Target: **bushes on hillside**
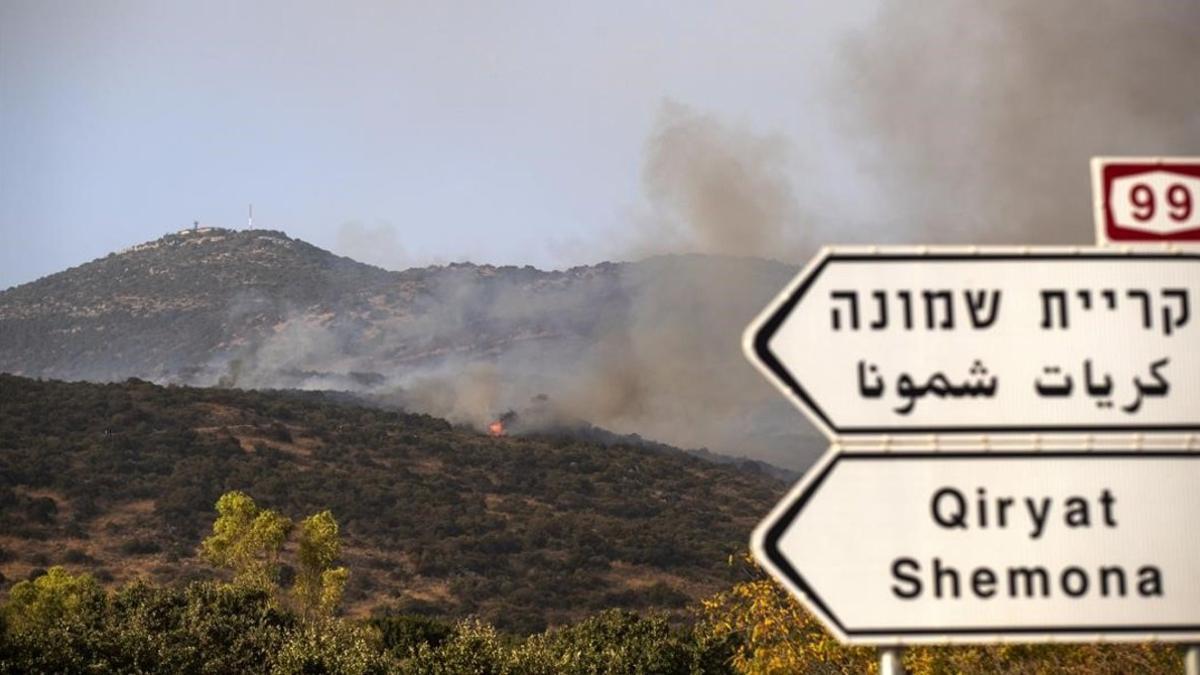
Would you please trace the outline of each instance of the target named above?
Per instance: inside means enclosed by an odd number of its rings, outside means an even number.
[[[337,515],[343,538],[358,551],[380,552],[381,567],[360,566],[346,581],[345,600],[361,612],[393,599],[396,604],[435,603],[435,613],[460,619],[473,614],[507,632],[530,633],[581,618],[600,609],[665,610],[682,619],[684,606],[725,582],[724,557],[741,546],[756,514],[765,512],[785,486],[767,477],[707,463],[669,449],[599,442],[578,435],[491,438],[437,419],[368,405],[338,394],[159,387],[139,381],[105,384],[40,381],[0,374],[0,528],[11,537],[47,544],[22,547],[21,568],[80,564],[57,554],[90,537],[87,553],[112,570],[128,569],[134,555],[162,581],[183,581],[205,569],[193,556],[197,541],[210,533],[212,503],[234,488],[253,495],[260,505],[297,518],[329,508]],[[640,593],[630,581],[637,573],[670,580],[652,595]],[[422,594],[421,584],[452,589],[449,594]]]

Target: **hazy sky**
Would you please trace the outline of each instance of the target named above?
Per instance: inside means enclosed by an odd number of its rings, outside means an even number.
[[[254,202],[256,226],[279,229],[319,245],[351,254],[393,267],[463,259],[553,267],[592,262],[623,252],[643,199],[640,175],[646,140],[668,100],[757,133],[804,137],[806,147],[838,148],[821,100],[830,94],[822,73],[832,70],[845,31],[871,17],[870,3],[774,3],[753,8],[741,3],[172,2],[1,0],[0,5],[0,221],[5,243],[0,249],[0,287],[28,281],[193,223],[245,227],[247,203]],[[361,233],[383,233],[363,252]]]
[[[30,280],[192,224],[245,227],[247,203],[254,202],[256,226],[280,230],[352,257],[392,268],[458,260],[557,267],[678,249],[765,255],[797,262],[815,242],[1089,243],[1091,230],[1088,158],[1095,154],[1200,154],[1200,2],[1169,0],[839,1],[594,3],[308,2],[0,0],[0,288]]]

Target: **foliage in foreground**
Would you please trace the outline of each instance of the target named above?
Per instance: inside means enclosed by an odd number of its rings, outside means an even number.
[[[286,516],[258,507],[248,495],[231,491],[217,502],[218,516],[203,546],[206,556],[233,571],[232,583],[201,581],[181,587],[163,587],[135,581],[114,592],[105,590],[88,574],[72,574],[57,565],[38,577],[15,584],[0,611],[0,673],[279,673],[546,675],[563,673],[695,674],[708,673],[859,673],[876,671],[874,651],[842,646],[746,558],[742,569],[750,578],[704,601],[691,625],[675,627],[663,616],[645,617],[629,611],[610,610],[561,628],[523,637],[506,634],[475,618],[449,624],[422,617],[383,614],[365,622],[337,617],[337,603],[347,572],[336,564],[340,548],[337,523],[328,510],[307,518],[299,527],[296,576],[289,593],[278,586],[278,569],[283,546],[294,528]],[[1177,673],[1182,666],[1178,649],[1168,644],[910,648],[904,662],[910,673]]]
[[[280,606],[267,590],[244,585],[198,582],[177,590],[135,583],[108,594],[86,575],[73,576],[58,568],[34,581],[21,583],[4,609],[5,624],[0,643],[0,673],[132,673],[136,672],[323,673],[480,673],[546,675],[557,673],[681,673],[726,672],[727,655],[699,650],[690,630],[671,627],[666,621],[613,609],[569,627],[519,639],[472,619],[450,626],[415,617],[383,617],[363,622],[341,619],[305,620],[302,615]]]
[[[202,547],[205,557],[215,565],[233,570],[235,584],[275,591],[280,565],[281,552],[294,528],[291,520],[276,511],[259,507],[250,496],[233,490],[223,495],[217,502],[218,517],[213,525],[213,534],[204,540]],[[349,572],[343,567],[333,567],[340,555],[339,527],[331,512],[326,510],[306,518],[300,525],[295,579],[291,595],[305,619],[331,616],[338,607]]]
[[[874,673],[874,651],[840,646],[772,582],[762,577],[743,582],[705,601],[693,626],[677,627],[661,617],[648,617],[612,609],[568,626],[521,638],[474,619],[449,624],[422,617],[390,615],[363,621],[332,617],[309,618],[281,603],[268,589],[235,583],[197,582],[181,588],[161,588],[137,582],[108,593],[87,575],[54,568],[41,577],[15,585],[0,615],[0,673],[132,673],[136,672],[347,673],[546,675],[557,673]],[[1179,673],[1182,665],[1178,649],[1167,644],[909,648],[904,663],[913,674],[953,673]]]

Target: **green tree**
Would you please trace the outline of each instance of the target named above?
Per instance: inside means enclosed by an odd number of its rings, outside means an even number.
[[[732,645],[732,654],[729,662],[735,672],[747,675],[772,675],[778,673],[871,673],[876,671],[876,654],[869,648],[843,646],[775,582],[760,574],[757,578],[736,584],[731,588],[703,601],[702,608],[703,619],[696,632],[700,641],[725,641]]]
[[[303,615],[307,618],[328,617],[333,614],[341,598],[349,572],[343,567],[333,567],[340,554],[339,527],[331,512],[326,510],[308,517],[301,523],[298,556],[298,568],[293,592],[299,603]]]
[[[20,582],[11,588],[8,600],[0,614],[4,619],[0,636],[0,673],[38,673],[83,672],[92,661],[102,641],[102,631],[107,599],[104,591],[89,574],[72,575],[61,567],[55,567],[33,580]]]
[[[213,524],[212,533],[203,543],[203,553],[211,563],[234,570],[235,583],[267,588],[273,586],[277,575],[279,553],[292,528],[292,521],[273,510],[259,508],[252,498],[238,490],[222,495],[216,505],[218,516]]]
[[[19,582],[12,587],[4,612],[6,628],[14,632],[39,632],[78,622],[87,618],[98,616],[104,606],[105,594],[90,574],[73,575],[61,566],[54,566],[36,579]]]

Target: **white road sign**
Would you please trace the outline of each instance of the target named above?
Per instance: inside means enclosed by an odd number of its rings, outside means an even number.
[[[800,599],[843,641],[865,644],[1121,639],[1200,640],[1200,537],[1195,537],[1191,522],[1200,512],[1200,452],[1144,450],[1103,452],[829,452],[754,532],[752,545],[757,561]]]
[[[1090,443],[1094,435],[1123,439],[1146,434],[1173,434],[1191,438],[1200,428],[1200,321],[1192,316],[1200,310],[1200,253],[1132,252],[1096,248],[870,249],[825,249],[746,331],[744,345],[749,358],[831,438],[846,442],[875,439],[1073,435]]]

